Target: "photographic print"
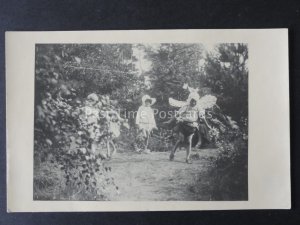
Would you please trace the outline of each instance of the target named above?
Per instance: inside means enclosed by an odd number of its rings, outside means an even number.
[[[68,44],[61,43],[35,44],[34,81],[34,110],[33,201],[205,201],[248,201],[248,77],[252,75],[248,68],[248,43],[218,43],[209,44],[205,43],[138,43]]]
[[[290,163],[288,41],[288,29],[223,29],[217,30],[146,30],[110,31],[6,32],[6,58],[7,208],[8,212],[76,212],[216,210],[255,209],[291,209],[290,178]]]

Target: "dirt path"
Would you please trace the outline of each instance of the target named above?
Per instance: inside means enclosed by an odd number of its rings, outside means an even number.
[[[112,175],[115,179],[115,181],[119,188],[120,192],[115,198],[110,200],[130,201],[139,200],[160,201],[183,200],[187,201],[196,200],[209,200],[209,195],[199,196],[199,192],[195,190],[195,182],[199,180],[199,179],[205,181],[202,176],[206,176],[205,173],[209,165],[209,157],[215,157],[217,153],[217,149],[203,149],[192,153],[198,157],[194,157],[193,164],[185,164],[185,151],[177,151],[174,162],[168,161],[169,153],[167,152],[152,152],[149,154],[140,154],[132,152],[128,153],[117,153],[111,161],[106,162],[106,166],[111,166],[112,170]],[[197,185],[199,186],[199,181]]]

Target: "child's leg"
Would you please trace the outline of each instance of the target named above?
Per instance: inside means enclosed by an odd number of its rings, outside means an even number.
[[[149,141],[150,133],[150,131],[146,130],[145,133],[145,143],[146,141],[145,145],[144,150],[147,150]]]
[[[96,153],[97,145],[94,140],[91,144],[91,150],[94,155]]]
[[[135,144],[135,151],[140,152],[144,145],[144,142],[143,131],[139,129],[138,131],[137,129],[137,132],[135,142],[134,146]]]
[[[108,137],[106,142],[108,143],[106,143],[107,147],[107,158],[111,157],[110,156],[110,146],[109,145],[110,141]]]
[[[112,139],[110,142],[110,143],[113,148],[113,152],[112,150],[110,157],[112,157],[116,152],[116,148],[114,143]]]
[[[175,153],[177,149],[181,143],[181,140],[178,140],[172,150],[169,157],[170,161],[173,161],[174,159]]]
[[[188,144],[187,149],[186,161],[187,163],[191,163],[190,158],[191,151],[192,145],[192,139],[194,134],[191,134],[191,135],[187,137]]]

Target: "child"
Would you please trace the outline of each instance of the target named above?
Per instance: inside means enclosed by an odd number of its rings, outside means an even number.
[[[153,129],[157,129],[157,128],[154,116],[154,112],[152,108],[150,107],[156,102],[156,98],[152,98],[148,95],[144,95],[142,98],[142,106],[139,107],[136,118],[136,124],[138,128],[139,132],[138,139],[137,141],[139,142],[141,141],[145,143],[144,149],[147,153],[147,148],[150,134]]]
[[[186,160],[187,163],[191,163],[190,158],[192,143],[193,145],[192,140],[194,135],[198,129],[199,123],[198,125],[198,120],[202,118],[203,118],[203,111],[199,111],[197,104],[200,98],[198,94],[196,93],[191,93],[187,101],[187,104],[181,108],[173,119],[167,122],[167,123],[171,123],[175,120],[176,121],[176,125],[174,130],[178,131],[181,134],[179,139],[175,145],[172,151],[171,150],[170,158],[171,162],[174,158],[175,152],[177,148],[179,145],[184,143],[188,144]]]
[[[174,117],[173,117],[168,121],[164,122],[164,124],[175,126],[175,131],[178,131],[178,124],[181,123],[185,124],[191,127],[197,128],[198,127],[198,123],[197,122],[198,118],[203,116],[204,111],[199,111],[198,107],[197,106],[198,103],[200,98],[198,94],[196,93],[191,93],[188,98],[188,99],[185,104],[181,107],[177,113],[176,112]]]
[[[82,125],[88,132],[88,134],[90,142],[90,148],[93,154],[100,154],[101,158],[106,158],[103,154],[99,153],[98,144],[101,135],[100,131],[99,120],[99,112],[100,112],[97,106],[99,99],[97,95],[98,94],[93,93],[89,95],[88,95],[86,100],[85,105],[81,110],[83,111],[83,114],[81,114],[80,119]]]
[[[101,125],[105,127],[107,129],[105,133],[102,134],[102,137],[105,137],[106,141],[107,153],[106,155],[108,159],[111,159],[114,154],[115,154],[117,149],[116,148],[115,143],[116,139],[121,135],[120,130],[121,124],[129,130],[129,126],[126,119],[121,118],[119,114],[115,109],[115,107],[111,104],[113,100],[110,100],[108,96],[101,96],[101,100],[98,106],[100,113],[101,118],[103,118]],[[109,147],[113,147],[112,151],[110,150],[111,148]]]
[[[112,109],[111,110],[107,112],[108,128],[108,133],[109,135],[107,139],[107,156],[108,158],[112,158],[112,157],[116,152],[115,142],[116,140],[120,135],[120,130],[121,124],[127,128],[128,130],[129,128],[126,119],[121,118],[118,112]],[[110,145],[112,146],[113,150],[111,153],[110,149]]]

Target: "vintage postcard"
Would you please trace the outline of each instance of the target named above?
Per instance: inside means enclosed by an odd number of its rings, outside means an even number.
[[[290,144],[289,119],[288,29],[243,29],[239,30],[160,30],[114,31],[48,32],[6,32],[7,148],[7,208],[8,212],[69,211],[140,211],[262,209],[290,209]]]

